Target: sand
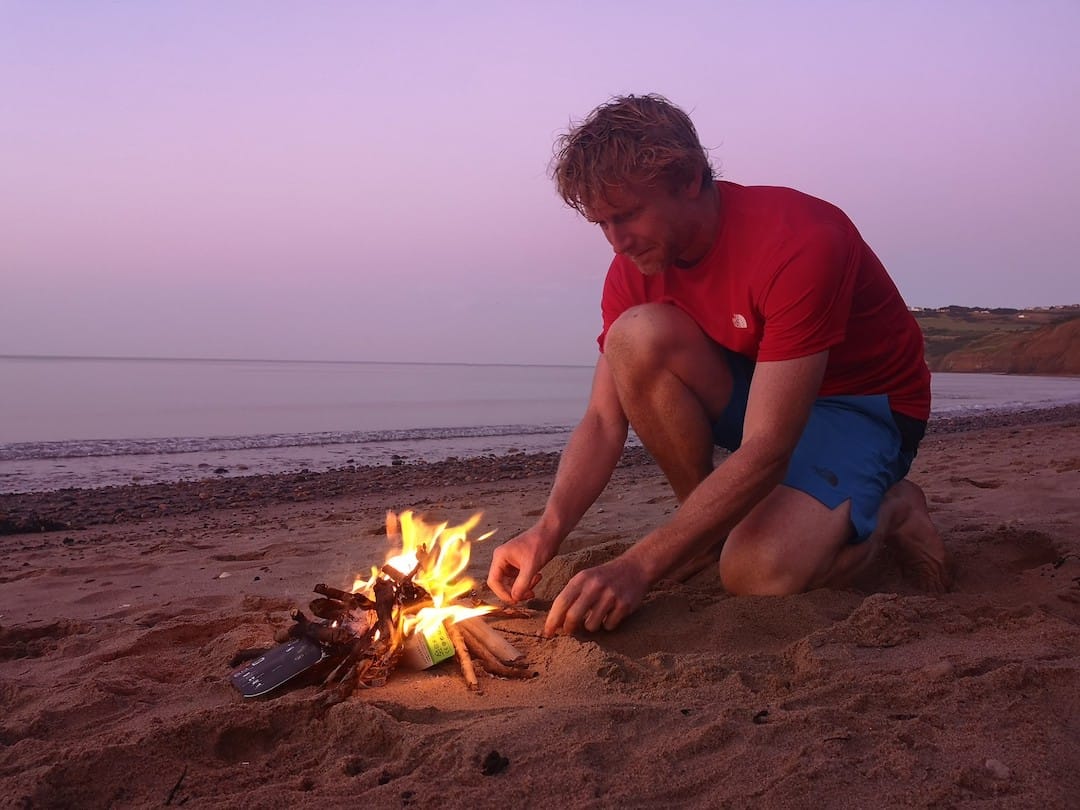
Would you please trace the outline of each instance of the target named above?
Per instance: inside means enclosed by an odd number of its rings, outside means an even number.
[[[434,518],[457,521],[483,510],[482,530],[497,529],[495,540],[476,545],[470,573],[482,582],[495,543],[528,526],[545,502],[556,458],[524,455],[402,467],[0,497],[0,807],[530,807],[1080,807],[1080,408],[939,423],[927,437],[913,471],[959,565],[955,591],[940,597],[919,593],[887,561],[879,578],[858,590],[821,590],[786,598],[730,597],[709,572],[685,584],[663,583],[617,632],[545,640],[535,637],[543,618],[497,620],[540,674],[529,682],[482,678],[482,694],[468,693],[452,661],[423,672],[398,672],[386,683],[321,712],[315,686],[286,689],[268,699],[245,700],[230,686],[228,660],[240,648],[268,645],[292,606],[306,606],[316,581],[345,586],[388,551],[382,527],[386,510],[416,509]],[[547,599],[579,567],[611,558],[676,507],[658,470],[639,451],[632,454],[548,569],[539,597]]]

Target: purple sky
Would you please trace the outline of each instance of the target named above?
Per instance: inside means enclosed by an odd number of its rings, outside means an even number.
[[[602,277],[612,254],[599,232],[562,206],[545,172],[555,134],[613,94],[658,91],[690,111],[723,176],[740,183],[790,185],[844,207],[884,262],[910,305],[1026,306],[1080,303],[1080,150],[1080,3],[1067,2],[577,3],[405,3],[86,2],[9,2],[0,7],[0,353],[553,363],[593,363]]]

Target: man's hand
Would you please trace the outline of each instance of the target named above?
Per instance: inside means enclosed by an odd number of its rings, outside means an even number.
[[[639,606],[649,586],[646,575],[634,561],[624,555],[604,564],[580,572],[571,579],[552,605],[543,632],[544,637],[551,637],[561,630],[568,634],[583,628],[594,633],[602,627],[611,631]]]
[[[558,542],[544,533],[537,525],[515,537],[495,550],[486,583],[502,601],[509,605],[534,598],[533,589],[541,579],[540,569],[550,561],[558,547]]]

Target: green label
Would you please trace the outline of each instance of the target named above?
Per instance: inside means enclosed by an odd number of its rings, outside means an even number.
[[[424,634],[424,638],[433,663],[438,663],[448,659],[456,653],[452,642],[444,626],[440,624],[437,629],[429,634]]]

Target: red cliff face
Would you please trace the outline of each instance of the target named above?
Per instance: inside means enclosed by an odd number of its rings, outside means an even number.
[[[1000,332],[987,335],[958,350],[948,353],[931,368],[935,371],[1063,375],[1080,375],[1080,317],[1027,332]]]

